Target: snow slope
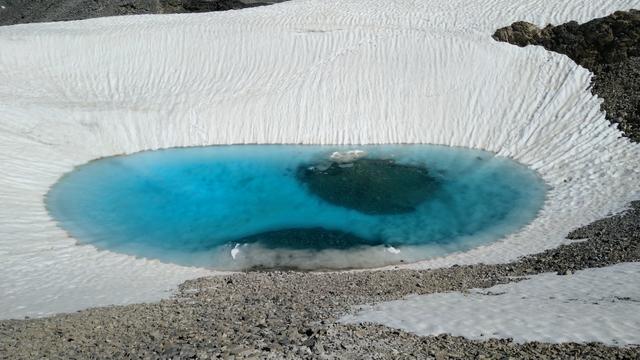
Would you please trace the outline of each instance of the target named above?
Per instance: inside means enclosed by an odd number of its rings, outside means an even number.
[[[588,92],[590,73],[567,58],[536,47],[522,49],[490,39],[495,29],[517,20],[528,20],[541,25],[603,16],[615,10],[640,7],[640,0],[480,0],[471,2],[464,0],[297,0],[272,6],[220,13],[118,17],[73,22],[0,27],[0,271],[0,317],[34,316],[98,305],[156,300],[185,279],[212,273],[202,269],[180,267],[81,246],[54,225],[44,206],[43,196],[56,180],[75,166],[100,157],[175,146],[244,143],[356,144],[361,143],[426,143],[479,148],[510,157],[537,170],[552,188],[540,216],[526,228],[502,241],[464,253],[408,266],[422,268],[481,262],[501,262],[562,244],[567,231],[622,208],[640,194],[640,147],[627,142],[599,111],[599,101]]]
[[[436,335],[444,333],[480,340],[491,338],[512,338],[517,342],[535,341],[546,342],[601,342],[611,345],[640,345],[640,263],[624,263],[605,268],[584,270],[569,276],[561,276],[551,273],[533,276],[529,280],[497,286],[487,289],[475,289],[466,294],[457,292],[410,296],[405,299],[364,307],[354,315],[346,315],[340,320],[347,323],[372,322],[400,329],[420,335]]]

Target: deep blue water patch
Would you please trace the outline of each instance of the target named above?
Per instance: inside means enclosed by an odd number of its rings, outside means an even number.
[[[92,244],[99,248],[174,263],[225,269],[244,269],[253,267],[342,268],[370,267],[419,260],[465,250],[497,240],[529,223],[544,203],[546,186],[534,172],[515,162],[484,151],[429,145],[340,146],[235,145],[161,150],[102,159],[77,167],[52,187],[46,198],[47,209],[59,225],[81,243]],[[381,170],[372,170],[370,179],[385,179],[372,184],[371,189],[382,192],[372,206],[379,206],[385,194],[397,194],[387,199],[403,198],[403,188],[421,199],[411,202],[412,195],[404,196],[403,203],[410,202],[411,207],[396,207],[402,211],[369,211],[357,202],[367,197],[356,191],[360,196],[340,201],[321,194],[301,177],[301,169],[349,169],[353,164],[335,164],[328,159],[334,151],[365,150],[371,165],[392,163],[396,172],[409,169],[417,173],[396,183]],[[355,167],[359,171],[356,185],[368,188],[366,167]],[[414,183],[422,177],[430,183],[427,191]],[[387,192],[379,186],[392,186]]]

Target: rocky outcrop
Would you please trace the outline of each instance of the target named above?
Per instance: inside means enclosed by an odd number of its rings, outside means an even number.
[[[496,31],[493,37],[497,40],[511,43],[519,46],[540,45],[549,50],[567,55],[577,63],[587,68],[591,68],[597,65],[616,63],[626,61],[630,58],[640,56],[640,11],[632,10],[628,12],[616,12],[606,17],[593,20],[583,24],[573,21],[557,26],[549,25],[543,28],[539,28],[533,24],[525,22],[518,22]]]
[[[183,0],[181,5],[182,9],[186,12],[199,12],[222,11],[237,9],[256,6],[269,5],[265,2],[244,2],[237,0]]]
[[[493,36],[496,40],[506,42],[523,47],[529,45],[538,45],[552,51],[566,55],[576,62],[594,73],[592,92],[605,100],[602,107],[611,123],[616,123],[623,132],[633,141],[640,141],[640,10],[631,10],[627,12],[618,11],[606,17],[592,20],[583,24],[573,21],[557,26],[549,25],[541,29],[533,24],[521,21],[497,30]]]
[[[284,1],[286,0],[268,0],[264,1],[256,0],[12,0],[0,0],[0,25],[10,25],[24,23],[78,20],[90,18],[110,16],[142,14],[158,14],[221,11],[265,5]]]

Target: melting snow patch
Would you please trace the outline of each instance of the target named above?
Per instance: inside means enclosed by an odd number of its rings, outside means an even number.
[[[627,263],[604,268],[580,271],[573,275],[541,274],[520,282],[500,285],[487,289],[475,289],[467,293],[456,292],[409,296],[405,299],[364,307],[354,315],[347,315],[340,320],[347,323],[373,322],[425,336],[445,333],[475,339],[500,338],[512,338],[517,342],[537,341],[546,342],[600,342],[611,345],[640,344],[640,263]]]

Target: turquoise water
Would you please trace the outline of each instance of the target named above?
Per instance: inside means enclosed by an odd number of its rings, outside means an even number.
[[[99,248],[179,264],[225,269],[238,269],[254,267],[342,268],[366,267],[413,261],[465,250],[499,239],[532,221],[544,202],[546,186],[534,172],[508,159],[495,157],[484,151],[427,145],[345,146],[236,145],[160,150],[102,159],[77,167],[52,187],[46,198],[47,209],[59,225],[81,243],[94,245]],[[438,185],[431,196],[410,212],[399,214],[369,214],[330,203],[315,195],[295,176],[298,169],[325,162],[334,151],[345,151],[353,149],[365,150],[368,159],[393,159],[396,163],[426,168]],[[302,235],[304,241],[295,242]]]

